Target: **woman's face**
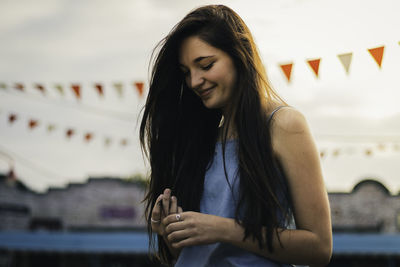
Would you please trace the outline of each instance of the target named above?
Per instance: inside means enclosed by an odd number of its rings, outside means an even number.
[[[181,45],[179,59],[180,63],[180,67],[185,76],[186,83],[201,99],[204,105],[208,108],[212,109],[216,108],[223,109],[228,105],[234,86],[236,79],[236,71],[232,59],[228,54],[221,50],[212,46],[195,36],[191,36],[184,40]]]

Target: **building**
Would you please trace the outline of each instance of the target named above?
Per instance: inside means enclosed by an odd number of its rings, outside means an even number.
[[[9,266],[1,263],[16,261],[25,262],[17,266],[37,266],[33,263],[48,263],[52,266],[79,266],[82,261],[84,266],[160,266],[148,259],[148,239],[145,232],[144,207],[141,202],[144,196],[145,184],[113,178],[91,178],[84,184],[70,184],[64,188],[51,188],[45,193],[37,193],[32,191],[10,175],[0,175],[0,266]],[[351,192],[329,192],[329,199],[331,207],[334,238],[333,258],[329,266],[400,266],[400,194],[392,195],[384,185],[374,179],[366,179],[355,185]]]

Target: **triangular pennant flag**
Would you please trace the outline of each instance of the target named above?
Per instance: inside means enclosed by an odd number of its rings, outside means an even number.
[[[32,129],[33,129],[38,125],[38,121],[33,119],[32,118],[29,122],[29,128]]]
[[[15,89],[17,89],[21,91],[25,90],[24,89],[24,85],[20,83],[15,83],[15,87],[14,85]]]
[[[122,97],[123,93],[123,84],[121,83],[115,83],[113,84],[116,90],[119,97]]]
[[[35,84],[35,88],[39,90],[44,94],[45,94],[45,89],[43,85],[39,84]]]
[[[371,156],[372,154],[372,150],[371,149],[367,149],[366,148],[365,153],[367,156]]]
[[[353,53],[347,53],[343,54],[337,55],[342,64],[345,69],[346,73],[349,74],[349,69],[351,64],[352,58]]]
[[[57,84],[53,87],[55,87],[55,89],[57,89],[60,94],[63,95],[64,95],[64,90],[62,86],[63,85]]]
[[[13,124],[17,118],[17,115],[12,113],[12,114],[9,115],[8,120],[10,124]]]
[[[142,96],[143,94],[144,83],[142,82],[135,82],[134,84],[136,88],[138,93],[139,93],[139,96]]]
[[[337,157],[338,155],[339,157],[340,151],[339,149],[335,149],[333,152],[333,156]]]
[[[368,49],[369,52],[376,62],[378,64],[379,68],[381,68],[382,62],[384,51],[385,46],[380,46],[382,47],[371,48],[373,49]]]
[[[7,89],[7,85],[4,83],[0,83],[0,89]]]
[[[76,84],[72,84],[71,87],[76,96],[77,99],[79,100],[81,97],[80,85]]]
[[[319,67],[321,59],[319,58],[317,59],[315,59],[307,60],[308,65],[310,66],[316,76],[317,79],[319,76]]]
[[[85,137],[85,141],[88,142],[93,138],[93,134],[91,133],[86,133],[84,139]]]
[[[73,129],[67,129],[66,134],[67,138],[71,138],[72,136],[75,132]]]
[[[126,146],[128,144],[128,140],[126,139],[122,139],[121,141],[121,145],[124,146]]]
[[[288,63],[290,64],[281,64],[279,65],[281,69],[286,77],[288,82],[290,82],[291,77],[291,73],[293,65],[293,63]]]
[[[56,127],[55,126],[54,124],[48,124],[47,129],[48,132],[50,132],[54,131]]]
[[[108,147],[111,143],[111,138],[107,137],[104,139],[104,143],[106,147],[107,146]]]
[[[97,90],[100,96],[104,96],[103,87],[101,84],[97,83],[96,82],[95,87]]]

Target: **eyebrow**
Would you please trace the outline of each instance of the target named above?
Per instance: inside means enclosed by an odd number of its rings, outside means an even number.
[[[199,57],[194,60],[195,63],[199,62],[204,59],[213,57],[216,55],[211,55],[209,56],[205,56]]]
[[[203,60],[204,59],[215,57],[215,55],[211,55],[209,56],[201,56],[194,59],[193,62],[197,63]],[[182,67],[184,67],[186,66],[181,63],[178,64]]]

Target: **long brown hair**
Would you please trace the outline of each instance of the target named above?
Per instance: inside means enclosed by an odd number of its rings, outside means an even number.
[[[143,150],[147,153],[151,168],[148,192],[145,198],[149,235],[153,241],[150,221],[152,208],[157,198],[165,188],[170,188],[184,210],[199,211],[205,173],[212,160],[218,135],[218,125],[222,115],[220,110],[206,109],[200,99],[187,86],[178,62],[180,45],[185,38],[196,36],[207,43],[227,53],[232,59],[237,72],[236,83],[225,122],[234,124],[237,136],[238,169],[240,177],[239,202],[236,208],[236,219],[245,229],[245,239],[249,237],[258,241],[260,247],[267,246],[269,250],[273,251],[272,240],[274,232],[283,227],[283,220],[291,215],[291,201],[283,172],[272,151],[268,113],[275,104],[286,105],[270,86],[267,79],[266,73],[250,31],[241,18],[231,9],[222,5],[210,5],[195,9],[182,19],[159,44],[152,70],[149,91],[140,128],[140,139]],[[158,254],[163,262],[171,262],[172,258],[163,239],[158,237]],[[229,125],[225,125],[222,142],[224,150]]]

